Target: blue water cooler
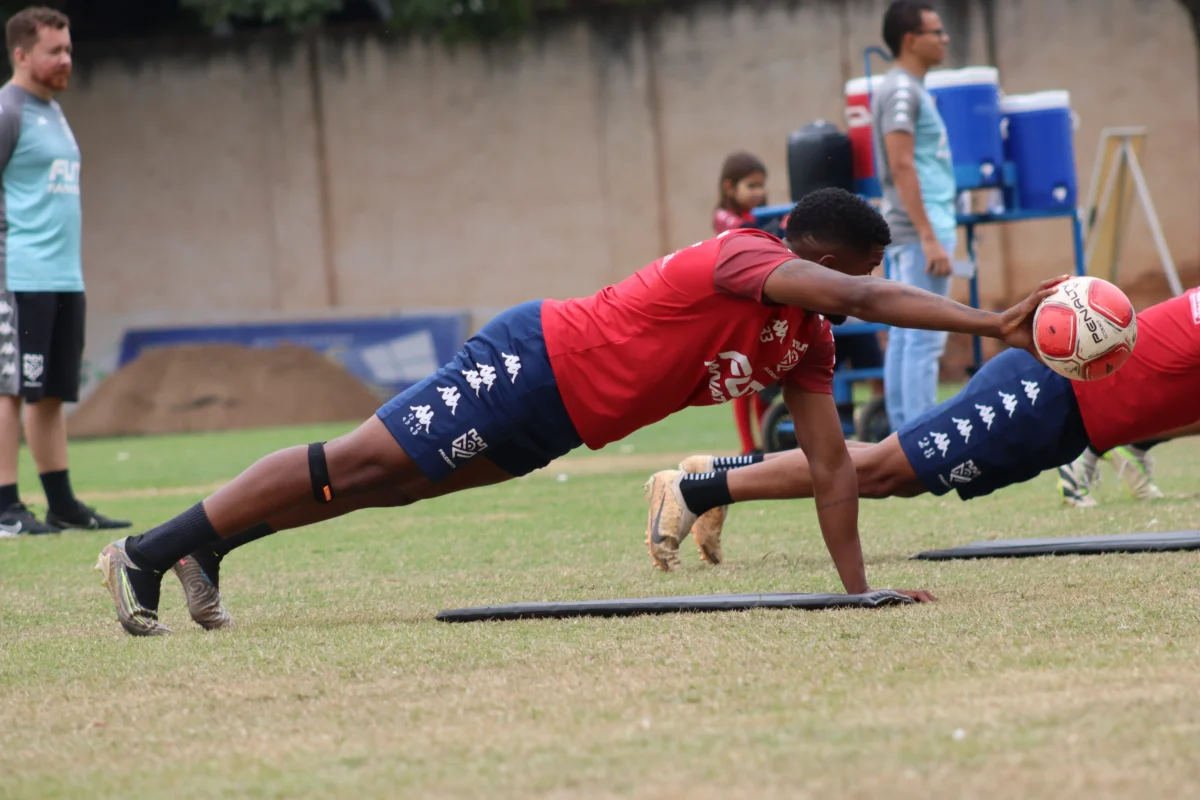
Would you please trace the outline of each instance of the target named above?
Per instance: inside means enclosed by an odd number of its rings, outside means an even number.
[[[933,71],[926,75],[925,86],[930,93],[946,126],[959,191],[1000,186],[1002,180],[1004,149],[1001,126],[999,79],[998,69],[991,67],[967,67],[962,69]]]
[[[1077,198],[1077,182],[1073,141],[1074,124],[1068,91],[1044,91],[1031,94],[1006,96],[1001,100],[1006,158],[1013,163],[1016,175],[1015,197],[1005,198],[1012,208],[1013,200],[1022,211],[1075,209]]]

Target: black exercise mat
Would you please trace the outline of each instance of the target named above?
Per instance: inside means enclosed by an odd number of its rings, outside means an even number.
[[[1200,530],[1159,533],[1145,533],[1095,536],[984,541],[949,549],[923,552],[910,557],[919,560],[937,560],[999,558],[1013,558],[1050,555],[1094,555],[1112,553],[1158,552],[1194,550],[1200,549]]]
[[[745,610],[757,608],[800,609],[808,610],[853,607],[872,608],[915,602],[906,596],[890,591],[876,591],[857,595],[810,593],[737,594],[562,602],[533,602],[443,610],[437,614],[436,619],[445,622],[556,618],[595,616],[607,617],[684,612],[703,612]]]

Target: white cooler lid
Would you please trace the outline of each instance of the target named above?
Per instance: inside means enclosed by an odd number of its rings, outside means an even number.
[[[862,76],[849,80],[845,85],[845,96],[853,96],[868,94],[868,77]],[[872,75],[869,80],[870,93],[874,94],[886,76],[880,74],[878,75]]]
[[[999,85],[999,75],[997,67],[976,66],[958,69],[938,70],[927,73],[924,86],[928,89],[935,89],[962,86],[977,85]]]
[[[1070,109],[1070,95],[1068,90],[1052,90],[1022,95],[1006,95],[1000,99],[1000,108],[1002,113],[1016,113],[1055,109]]]

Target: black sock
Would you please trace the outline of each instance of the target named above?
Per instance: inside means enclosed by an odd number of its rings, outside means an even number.
[[[161,575],[178,560],[205,546],[210,546],[220,539],[208,518],[202,503],[199,503],[171,520],[143,534],[129,537],[125,541],[125,549],[131,561],[138,567]]]
[[[135,597],[139,604],[145,608],[156,611],[159,604],[161,585],[161,573],[142,569],[131,569],[126,572]]]
[[[70,514],[78,510],[79,502],[74,493],[70,482],[68,470],[41,473],[40,478],[50,510],[58,514]]]
[[[0,486],[0,510],[5,510],[20,503],[18,488],[18,484],[12,484]]]
[[[232,536],[200,547],[189,555],[203,570],[215,587],[219,589],[219,568],[222,560],[230,551],[275,532],[268,523],[261,523]]]
[[[209,548],[221,559],[231,551],[276,532],[268,523],[261,523],[232,536],[220,539]]]
[[[765,459],[763,453],[756,453],[754,454],[731,457],[718,457],[713,460],[713,470],[722,471],[759,463]]]
[[[699,474],[688,474],[683,476],[680,487],[684,502],[692,512],[699,515],[713,508],[731,504],[733,500],[728,489],[728,475],[725,471]]]
[[[1157,445],[1169,440],[1161,439],[1150,439],[1133,443],[1131,446],[1141,450],[1146,451]]]

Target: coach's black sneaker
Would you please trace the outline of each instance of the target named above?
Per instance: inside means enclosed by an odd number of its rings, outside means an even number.
[[[207,630],[214,630],[232,626],[233,622],[231,615],[223,604],[219,588],[219,578],[220,558],[215,553],[199,551],[177,561],[171,568],[183,586],[190,617],[198,624]]]
[[[98,513],[90,507],[78,502],[75,510],[65,513],[59,513],[52,510],[48,511],[46,518],[46,524],[62,529],[69,528],[87,530],[116,529],[132,527],[130,521],[112,519]]]
[[[0,512],[0,538],[15,537],[22,534],[35,535],[60,533],[61,529],[48,522],[44,523],[36,518],[30,510],[22,503],[17,503]]]

